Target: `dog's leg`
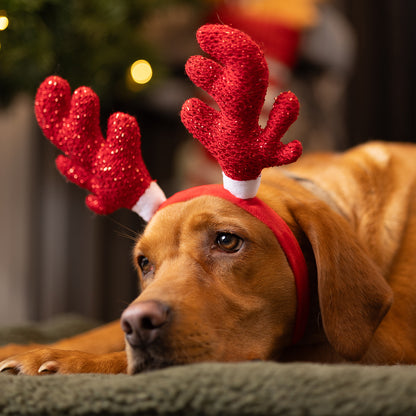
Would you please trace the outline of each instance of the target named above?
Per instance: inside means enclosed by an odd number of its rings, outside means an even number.
[[[40,348],[10,357],[0,363],[0,372],[12,374],[35,375],[42,375],[59,373],[60,374],[89,373],[96,373],[115,374],[127,372],[127,359],[124,351],[104,354],[96,354],[73,350],[64,350],[48,348]]]
[[[119,319],[81,334],[69,338],[63,339],[50,345],[51,348],[69,350],[76,350],[98,354],[122,351],[124,348],[124,333],[121,328]]]
[[[10,344],[0,348],[0,370],[12,373],[33,374],[64,373],[95,372],[114,373],[125,372],[126,366],[126,360],[124,351],[124,335],[118,320],[84,333],[61,340],[48,346],[39,344],[17,345]]]

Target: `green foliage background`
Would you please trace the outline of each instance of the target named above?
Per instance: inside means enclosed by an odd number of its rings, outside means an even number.
[[[38,86],[47,75],[57,74],[67,79],[72,86],[89,85],[96,91],[104,103],[112,99],[122,99],[130,94],[125,83],[127,67],[136,59],[143,58],[150,60],[157,75],[166,72],[157,50],[149,45],[142,35],[140,28],[146,17],[157,10],[185,2],[195,8],[202,8],[202,3],[196,0],[0,0],[0,10],[6,11],[10,22],[8,28],[0,33],[0,105],[6,105],[14,95],[20,91],[25,91],[34,94]]]

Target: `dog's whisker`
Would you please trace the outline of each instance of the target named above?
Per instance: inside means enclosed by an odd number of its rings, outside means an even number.
[[[130,234],[119,231],[116,231],[116,234],[120,237],[126,238],[127,239],[133,242],[136,242],[137,240],[137,236],[130,235]]]
[[[117,220],[112,217],[108,218],[115,224],[123,230],[115,230],[116,233],[121,236],[129,239],[135,242],[140,234],[139,232],[131,228]]]

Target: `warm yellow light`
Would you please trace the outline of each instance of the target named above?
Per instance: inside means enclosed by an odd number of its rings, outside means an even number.
[[[0,16],[0,31],[2,31],[6,29],[8,27],[9,23],[9,19],[5,16]]]
[[[151,65],[145,60],[137,60],[131,65],[130,69],[130,73],[132,78],[135,83],[142,84],[149,82],[152,77],[153,72],[152,69]]]

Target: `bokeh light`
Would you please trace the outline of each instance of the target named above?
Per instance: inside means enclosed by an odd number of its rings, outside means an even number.
[[[9,18],[8,20],[7,16],[1,15],[0,18],[0,31],[2,31],[6,29],[8,27],[9,23]]]
[[[153,73],[151,65],[145,60],[141,59],[136,61],[131,65],[130,70],[130,74],[133,81],[138,84],[145,84],[151,80]]]

